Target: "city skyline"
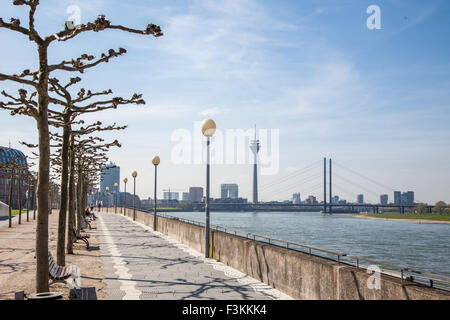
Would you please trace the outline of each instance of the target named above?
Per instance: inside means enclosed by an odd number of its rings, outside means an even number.
[[[143,93],[148,106],[132,106],[102,113],[100,120],[105,123],[120,122],[129,126],[120,137],[122,148],[109,151],[110,159],[121,166],[121,183],[134,170],[138,171],[137,192],[143,199],[153,195],[153,170],[150,160],[156,153],[162,158],[158,173],[161,189],[172,187],[187,190],[191,185],[204,186],[205,172],[202,164],[177,165],[172,162],[173,132],[181,128],[192,131],[195,122],[211,116],[220,130],[235,129],[251,130],[256,122],[259,128],[280,129],[280,171],[274,176],[260,175],[258,182],[261,187],[322,157],[330,157],[397,190],[414,190],[418,199],[425,202],[450,201],[450,191],[447,183],[450,179],[449,149],[450,131],[448,127],[450,98],[449,66],[450,44],[443,40],[449,29],[445,15],[450,6],[445,0],[428,3],[417,1],[400,4],[393,1],[381,1],[382,30],[368,30],[366,26],[366,9],[372,2],[347,3],[287,2],[282,5],[254,1],[234,2],[189,1],[176,6],[141,0],[131,5],[117,1],[77,1],[83,22],[91,20],[100,12],[115,21],[130,25],[139,25],[150,20],[163,27],[167,36],[148,43],[135,41],[134,35],[119,35],[107,31],[100,40],[80,38],[74,41],[73,56],[86,51],[97,56],[101,54],[98,48],[115,48],[121,45],[128,50],[127,55],[106,65],[104,69],[87,71],[83,78],[83,86],[101,90],[112,88],[115,94],[127,96],[135,91]],[[212,197],[220,196],[220,183],[230,177],[239,184],[241,197],[252,199],[252,164],[212,165],[211,173]],[[29,152],[20,146],[19,141],[36,143],[35,125],[32,119],[18,116],[12,121],[6,112],[2,112],[0,144]],[[0,58],[10,62],[3,67],[5,73],[37,68],[27,62],[32,60],[23,46],[29,46],[29,39],[16,37],[5,30],[0,30],[0,35],[9,45],[9,50],[0,52]],[[57,30],[68,19],[67,8],[70,2],[53,0],[42,4],[37,25],[44,30]],[[54,47],[49,58],[53,61],[68,58],[62,48]],[[4,15],[22,17],[25,12],[14,6],[6,6]],[[275,196],[276,200],[289,199],[296,190],[292,188]],[[380,189],[379,195],[365,194],[366,200],[375,201],[389,190]],[[259,196],[261,201],[272,201],[272,194],[261,189]],[[13,90],[13,84],[1,83],[6,91]],[[114,133],[105,133],[102,137],[113,140]],[[86,120],[92,122],[100,119],[87,115]],[[18,59],[8,59],[12,51]],[[350,191],[357,194],[363,191],[356,188]],[[348,194],[344,198],[353,199],[354,195]]]

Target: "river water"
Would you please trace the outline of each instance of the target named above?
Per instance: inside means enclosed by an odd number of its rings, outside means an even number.
[[[340,252],[423,271],[450,276],[450,224],[414,223],[416,222],[375,220],[358,218],[336,214],[332,215],[324,215],[320,213],[308,212],[211,212],[211,224],[217,225],[243,232],[247,232],[295,242],[323,249]],[[205,212],[171,212],[167,215],[198,221],[205,223]]]

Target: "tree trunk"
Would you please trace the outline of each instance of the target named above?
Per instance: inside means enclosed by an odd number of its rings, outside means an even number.
[[[70,169],[69,177],[68,196],[68,221],[67,232],[68,236],[67,249],[67,253],[73,254],[73,246],[74,238],[72,230],[75,224],[74,200],[75,186],[75,180],[74,182],[75,174],[75,158],[73,149],[74,139],[72,135],[71,139],[69,152],[70,164],[69,163]]]
[[[48,259],[48,225],[49,205],[48,201],[49,189],[50,146],[49,141],[48,112],[48,106],[49,102],[48,93],[48,79],[47,44],[42,44],[38,46],[39,56],[39,72],[38,99],[38,119],[37,124],[39,135],[39,161],[38,184],[38,215],[36,229],[36,293],[49,292]]]
[[[77,172],[78,176],[77,185],[77,232],[81,232],[81,213],[83,209],[82,208],[82,189],[83,179],[82,168],[80,162],[78,164],[78,168]]]
[[[19,168],[18,175],[18,205],[19,211],[18,224],[21,224],[22,209],[22,205],[21,188],[21,171]]]
[[[9,209],[9,228],[13,227],[12,226],[12,210],[13,192],[13,188],[14,172],[14,168],[11,168],[10,182],[9,189],[9,197],[8,201]]]
[[[65,266],[65,242],[66,234],[67,206],[68,199],[67,195],[68,191],[69,159],[70,130],[70,124],[67,123],[70,119],[66,114],[64,118],[65,124],[63,134],[63,138],[61,156],[62,160],[61,177],[61,184],[60,203],[59,214],[58,227],[57,250],[57,264],[61,266]]]
[[[30,185],[30,180],[28,176],[27,181],[27,190],[26,205],[27,221],[28,223],[29,221],[29,206],[30,190],[31,192]]]
[[[33,220],[36,220],[37,202],[37,188],[38,180],[36,180],[34,185],[33,188]]]
[[[51,184],[49,184],[48,202],[48,214],[50,215],[52,214],[52,210],[53,194],[53,188]]]

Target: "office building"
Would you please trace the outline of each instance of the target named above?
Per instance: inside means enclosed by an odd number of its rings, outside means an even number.
[[[221,198],[224,199],[230,198],[231,199],[237,199],[238,197],[238,185],[236,184],[221,184]]]
[[[182,195],[182,201],[188,202],[190,199],[190,193],[188,192],[183,192]]]
[[[381,195],[380,198],[380,204],[383,205],[387,205],[388,203],[388,195],[384,194],[385,195]]]
[[[305,202],[308,204],[317,204],[317,202],[316,197],[315,197],[311,195],[309,195]]]
[[[401,196],[402,195],[400,191],[394,191],[394,205],[401,205],[402,201]]]
[[[412,191],[408,191],[407,194],[407,204],[409,205],[413,205],[415,204],[414,197],[414,192]]]
[[[401,198],[401,204],[406,205],[414,205],[414,193],[413,191],[410,191],[402,193]]]
[[[357,203],[360,204],[364,204],[364,196],[363,194],[359,194],[357,197]]]
[[[166,200],[177,200],[178,202],[179,198],[179,193],[177,192],[164,192],[163,195],[163,199]]]
[[[189,190],[189,198],[190,202],[195,203],[203,202],[202,201],[203,196],[203,192],[204,192],[202,187],[190,187]]]
[[[120,192],[120,167],[111,162],[111,163],[106,165],[101,168],[101,176],[100,189],[101,193],[106,191],[106,187],[109,187],[109,192],[113,194],[116,190],[114,186],[116,182],[118,185],[117,192]]]
[[[333,196],[332,199],[332,204],[338,204],[339,202],[339,196]]]
[[[295,193],[292,198],[293,200],[293,204],[300,204],[301,202],[301,200],[300,193]]]

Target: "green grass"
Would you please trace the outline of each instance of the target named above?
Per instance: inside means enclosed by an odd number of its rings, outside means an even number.
[[[19,214],[19,210],[17,209],[13,210],[12,211],[12,215],[14,216]],[[26,213],[26,210],[22,210],[22,213]]]
[[[435,221],[450,221],[450,215],[448,214],[443,214],[441,215],[436,213],[430,214],[409,214],[389,213],[384,213],[380,214],[367,214],[366,216],[378,218],[397,219],[417,219]]]

